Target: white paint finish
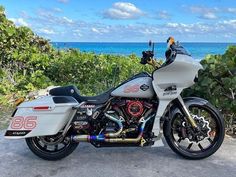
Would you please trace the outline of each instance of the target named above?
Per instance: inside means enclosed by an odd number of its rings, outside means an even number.
[[[32,101],[22,103],[18,108],[16,113],[14,117],[19,116],[27,117],[28,116],[36,116],[37,118],[37,126],[29,133],[25,136],[8,136],[5,138],[12,139],[17,139],[31,137],[37,136],[52,135],[57,134],[60,130],[64,129],[63,128],[70,118],[70,116],[72,111],[72,107],[78,105],[78,103],[77,103],[55,104],[52,99],[53,97],[49,96],[46,96],[39,98]],[[48,106],[52,108],[53,109],[47,110],[34,110],[32,109],[36,106]],[[13,130],[11,127],[11,122],[7,130]],[[25,130],[23,129],[18,129],[21,130]]]
[[[190,56],[177,54],[176,59],[170,64],[164,67],[157,70],[153,73],[153,87],[159,99],[159,104],[155,119],[153,129],[153,133],[154,131],[155,135],[159,135],[160,131],[160,119],[163,115],[166,109],[166,108],[170,102],[178,97],[184,89],[189,87],[193,85],[194,83],[194,79],[198,74],[199,69],[203,69],[200,63],[196,61],[191,57]],[[170,86],[172,86],[175,85],[176,87],[176,91],[166,92],[165,89]]]
[[[153,81],[151,77],[142,77],[134,79],[120,86],[112,92],[112,96],[126,97],[141,98],[152,98],[154,95],[154,90],[159,100],[159,104],[155,119],[153,130],[157,137],[160,133],[160,119],[163,115],[165,111],[168,104],[173,100],[178,97],[183,90],[184,89],[193,85],[195,76],[197,76],[199,69],[203,69],[201,65],[191,57],[184,55],[177,55],[175,61],[168,65],[157,70],[153,74]],[[73,112],[71,107],[79,105],[78,103],[58,104],[54,104],[51,96],[45,96],[29,102],[25,102],[18,106],[18,110],[15,116],[37,116],[37,127],[34,129],[27,135],[23,137],[7,137],[10,138],[24,138],[28,137],[37,136],[52,135],[58,133],[66,124],[70,118]],[[128,87],[135,85],[141,85],[145,84],[149,86],[148,90],[144,91],[140,89],[136,92],[131,92],[125,93],[124,90]],[[34,111],[32,108],[36,106],[50,106],[51,109],[47,111]],[[165,91],[166,88],[174,85],[176,86],[176,91]],[[154,145],[161,144],[158,140]],[[7,130],[11,130],[10,126]]]
[[[120,86],[114,90],[111,94],[113,96],[121,97],[136,98],[152,98],[154,95],[154,91],[152,87],[152,78],[150,77],[138,77],[140,78],[136,78]],[[139,85],[139,88],[137,92],[125,92],[125,90],[129,87],[136,86],[134,85]],[[150,87],[145,91],[141,90],[140,87],[140,86],[144,84]]]
[[[170,64],[166,66],[155,71],[153,74],[154,81],[153,84],[154,87],[159,87],[162,89],[166,88],[168,86],[173,85],[173,84],[177,86],[177,88],[181,88],[183,89],[192,86],[194,83],[194,79],[198,72],[202,68],[201,64],[193,59],[192,57],[184,55],[178,54],[175,60]],[[162,97],[160,94],[158,96]]]

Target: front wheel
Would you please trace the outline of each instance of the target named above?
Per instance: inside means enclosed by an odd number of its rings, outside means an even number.
[[[63,137],[61,134],[56,134],[58,135],[50,136],[36,137],[28,138],[27,137],[26,142],[29,148],[34,154],[43,159],[52,161],[59,160],[67,156],[73,152],[76,148],[78,145],[78,143],[72,142],[68,137],[68,139]]]
[[[192,128],[190,124],[180,110],[176,107],[170,111],[169,115],[169,119],[164,122],[163,128],[165,138],[168,144],[173,151],[182,156],[188,159],[200,159],[208,157],[217,151],[221,145],[224,139],[225,130],[224,127],[224,122],[223,118],[215,108],[205,100],[197,98],[198,99],[192,99],[185,101],[185,104],[193,118],[198,126],[198,130]]]

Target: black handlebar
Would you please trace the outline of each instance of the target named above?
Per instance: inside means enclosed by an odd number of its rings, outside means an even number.
[[[143,51],[142,53],[142,57],[140,63],[144,65],[148,63],[148,61],[150,61],[154,56],[154,55],[153,51]]]

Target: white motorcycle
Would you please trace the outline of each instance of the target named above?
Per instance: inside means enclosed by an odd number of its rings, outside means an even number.
[[[144,51],[140,64],[149,64],[153,66],[154,70],[152,74],[144,73],[137,74],[128,80],[98,96],[81,96],[78,89],[74,86],[58,87],[50,90],[49,95],[40,97],[34,100],[21,103],[12,115],[12,120],[5,134],[5,138],[12,139],[18,139],[25,138],[28,146],[32,152],[41,158],[48,160],[58,160],[67,156],[72,153],[80,142],[88,142],[96,147],[115,146],[160,146],[162,143],[161,137],[162,137],[161,129],[162,127],[166,141],[173,151],[182,156],[189,159],[200,159],[208,157],[217,151],[223,142],[224,136],[224,121],[220,114],[208,101],[201,98],[194,97],[182,98],[180,94],[184,89],[193,85],[198,79],[198,71],[202,68],[201,64],[192,58],[191,56],[182,46],[175,44],[174,39],[170,37],[167,42],[169,47],[166,53],[166,60],[159,68],[157,63],[154,59],[154,43],[152,51]]]

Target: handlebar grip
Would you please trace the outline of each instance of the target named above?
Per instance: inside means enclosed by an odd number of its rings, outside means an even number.
[[[151,60],[151,57],[152,59],[154,55],[152,51],[143,51],[142,54],[143,55],[141,59],[140,63],[146,65],[144,64],[148,64],[146,63]]]

